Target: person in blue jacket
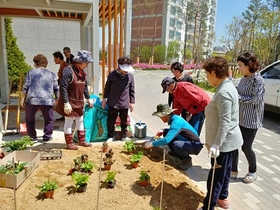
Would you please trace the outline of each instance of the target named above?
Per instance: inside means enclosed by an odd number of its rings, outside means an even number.
[[[176,164],[179,169],[185,170],[192,166],[192,160],[189,154],[193,154],[198,155],[204,145],[200,142],[200,139],[195,129],[186,121],[182,117],[178,115],[172,114],[175,109],[171,109],[168,104],[161,104],[157,105],[157,111],[151,115],[160,117],[163,122],[167,123],[171,126],[167,129],[162,130],[156,133],[155,141],[150,141],[145,143],[145,149],[149,149],[153,147],[168,145],[170,149],[168,153],[168,157]],[[161,138],[162,134],[164,136]]]

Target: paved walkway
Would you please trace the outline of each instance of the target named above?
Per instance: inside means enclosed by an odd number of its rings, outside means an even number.
[[[238,210],[261,209],[265,210],[274,209],[280,209],[280,134],[280,122],[279,114],[276,118],[274,114],[269,114],[265,116],[264,127],[258,131],[254,145],[254,149],[257,155],[258,169],[258,178],[254,183],[248,184],[242,183],[242,178],[247,174],[247,161],[241,150],[239,169],[239,177],[236,181],[232,181],[230,185],[230,193],[229,197],[230,205],[230,209]],[[148,131],[148,136],[153,136],[158,130],[168,126],[162,123],[160,119],[151,115],[156,109],[157,104],[167,102],[167,93],[162,95],[160,83],[165,76],[172,76],[171,71],[135,71],[136,91],[136,99],[135,112],[132,113],[132,116],[135,121],[141,120],[147,123]],[[193,156],[193,167],[185,171],[191,179],[195,181],[200,189],[206,191],[206,181],[210,166],[206,148],[204,148],[198,156]],[[204,143],[204,128],[201,133],[201,139]],[[209,93],[210,97],[214,94]]]
[[[280,209],[280,125],[279,115],[271,114],[267,114],[264,121],[264,127],[258,131],[254,146],[257,157],[258,165],[258,178],[254,183],[248,184],[242,183],[242,178],[247,172],[247,163],[244,155],[240,151],[239,177],[236,181],[232,181],[230,185],[230,193],[229,198],[231,210],[249,210],[254,209],[271,210]],[[160,83],[165,76],[172,76],[171,71],[136,71],[134,74],[136,86],[136,102],[134,111],[131,113],[132,125],[136,122],[142,121],[147,124],[147,136],[144,140],[150,139],[160,129],[167,127],[169,126],[163,123],[160,119],[151,115],[156,109],[157,104],[167,102],[167,93],[162,95]],[[198,187],[204,191],[206,190],[206,181],[210,166],[209,159],[207,155],[207,150],[204,148],[198,156],[193,156],[193,165],[190,169],[186,170],[186,174],[196,183]],[[55,122],[54,138],[53,142],[62,143],[61,145],[64,146],[63,126],[63,122]],[[43,119],[41,113],[37,113],[37,125],[39,137],[42,134]],[[3,136],[0,133],[0,143],[7,140],[20,138],[17,135]],[[204,128],[201,133],[201,139],[204,143]],[[59,118],[59,115],[55,114],[55,118]],[[210,97],[214,94],[209,93]]]

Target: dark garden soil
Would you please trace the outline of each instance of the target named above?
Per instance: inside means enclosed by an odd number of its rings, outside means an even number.
[[[47,144],[51,148],[61,148],[62,152],[62,159],[58,160],[42,160],[39,165],[22,185],[16,190],[16,198],[17,210],[43,210],[47,209],[56,210],[64,210],[68,209],[79,210],[91,210],[95,209],[104,210],[150,210],[160,206],[161,188],[162,178],[163,176],[162,203],[162,209],[175,210],[195,210],[202,205],[204,195],[188,177],[184,171],[179,170],[167,159],[164,166],[164,173],[162,173],[163,169],[163,150],[160,148],[154,148],[148,151],[144,150],[141,144],[137,144],[137,150],[143,150],[144,156],[138,168],[132,169],[129,160],[131,156],[122,149],[123,142],[109,143],[109,147],[113,149],[115,162],[112,166],[111,171],[117,171],[116,178],[117,182],[115,188],[111,189],[107,189],[107,184],[103,182],[106,177],[106,171],[103,170],[103,161],[101,164],[101,144],[97,143],[90,148],[79,147],[78,151],[71,151],[64,149],[64,144]],[[87,191],[83,193],[76,193],[73,181],[67,173],[73,164],[73,159],[86,153],[96,166],[90,178]],[[38,190],[34,185],[40,185],[47,179],[51,180],[56,179],[58,183],[59,189],[55,191],[54,199],[46,199],[40,195]],[[14,209],[14,193],[13,189],[5,188],[0,188],[0,198],[1,210],[10,210]],[[140,186],[138,182],[141,170],[149,171],[151,180],[148,186],[144,187]],[[35,149],[41,149],[38,145]]]

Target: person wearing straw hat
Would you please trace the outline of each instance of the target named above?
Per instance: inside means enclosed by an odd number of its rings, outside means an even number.
[[[89,107],[93,107],[94,100],[90,98],[89,93],[87,85],[86,75],[84,69],[88,67],[88,64],[93,62],[90,51],[82,50],[73,58],[73,64],[70,65],[64,68],[62,73],[62,77],[60,81],[60,94],[56,108],[57,112],[65,117],[64,130],[64,134],[66,142],[67,148],[71,150],[77,150],[78,148],[73,142],[72,127],[74,119],[75,120],[78,133],[78,145],[81,146],[88,147],[92,144],[86,143],[85,138],[85,133],[83,121],[84,105],[84,97],[89,105]]]
[[[168,123],[169,127],[170,128],[159,131],[156,135],[156,141],[150,141],[145,144],[145,149],[149,149],[153,147],[168,145],[170,149],[167,155],[177,166],[180,169],[185,170],[192,166],[192,159],[189,154],[193,154],[198,155],[204,145],[200,142],[200,139],[195,129],[185,120],[180,116],[173,113],[174,109],[170,108],[168,104],[158,104],[157,107],[157,111],[152,114],[154,116],[158,116],[164,123]],[[163,137],[160,136],[163,135]]]
[[[211,86],[216,88],[215,94],[208,105],[206,106],[205,113],[206,117],[205,128],[205,145],[208,150],[208,155],[210,158],[211,168],[208,175],[207,184],[207,193],[203,203],[203,207],[198,210],[213,210],[216,204],[225,209],[229,209],[229,204],[228,197],[229,193],[228,189],[230,181],[230,172],[231,174],[233,156],[235,151],[242,146],[243,142],[242,135],[239,126],[239,107],[238,92],[230,79],[229,81],[228,63],[224,58],[216,56],[206,60],[203,66],[206,72],[206,76]]]
[[[131,59],[127,57],[122,57],[118,59],[118,68],[109,74],[105,85],[104,93],[102,103],[102,107],[105,108],[108,104],[108,116],[107,120],[108,132],[108,138],[107,142],[113,141],[113,138],[115,130],[115,123],[118,116],[119,115],[121,123],[121,134],[123,140],[128,140],[131,138],[127,137],[127,122],[128,110],[133,111],[133,105],[135,102],[135,89],[134,78],[131,73],[134,72],[134,68],[132,67],[133,63]]]

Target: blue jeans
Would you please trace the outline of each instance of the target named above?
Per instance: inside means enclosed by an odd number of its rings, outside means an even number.
[[[197,132],[199,137],[201,132],[201,131],[205,118],[204,111],[202,112],[200,112],[192,116],[190,120],[189,119],[189,123]]]

